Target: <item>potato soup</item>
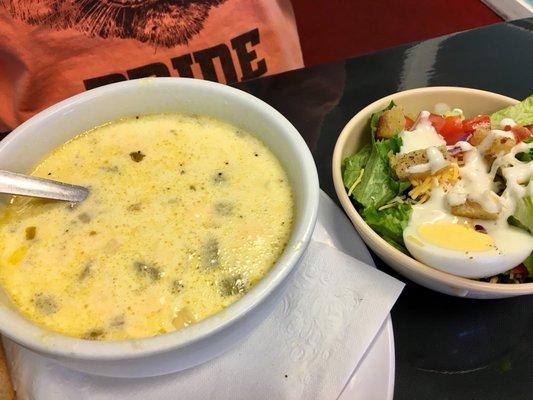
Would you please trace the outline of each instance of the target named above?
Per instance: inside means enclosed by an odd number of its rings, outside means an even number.
[[[2,210],[0,221],[0,282],[16,307],[29,319],[50,330],[74,337],[97,340],[117,340],[147,337],[176,330],[215,314],[236,301],[268,272],[283,251],[290,236],[293,218],[293,197],[286,173],[275,156],[260,140],[236,127],[209,117],[174,114],[157,114],[130,118],[113,122],[84,133],[57,149],[38,165],[32,175],[90,187],[90,196],[80,204],[15,197]]]

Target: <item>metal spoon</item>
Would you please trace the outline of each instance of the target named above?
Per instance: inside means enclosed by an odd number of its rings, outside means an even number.
[[[89,193],[89,189],[85,187],[60,182],[11,172],[0,170],[0,193],[19,195],[73,202],[80,202],[86,199]]]

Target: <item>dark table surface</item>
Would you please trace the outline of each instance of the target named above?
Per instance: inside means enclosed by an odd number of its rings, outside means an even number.
[[[295,125],[310,147],[318,168],[321,186],[338,204],[331,175],[331,159],[335,142],[343,127],[355,113],[373,101],[391,93],[417,87],[446,85],[479,88],[521,99],[533,93],[533,18],[449,35],[354,58],[321,65],[244,83],[238,87],[261,98],[279,110]],[[494,300],[476,300],[456,298],[430,291],[397,274],[373,254],[378,268],[406,282],[406,288],[392,311],[396,352],[396,372],[395,399],[485,399],[533,399],[533,296]]]

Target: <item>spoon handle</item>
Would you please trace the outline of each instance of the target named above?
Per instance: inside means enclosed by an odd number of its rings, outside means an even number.
[[[0,193],[28,196],[51,199],[73,202],[79,202],[84,200],[89,194],[89,190],[84,187],[31,176],[0,170]]]

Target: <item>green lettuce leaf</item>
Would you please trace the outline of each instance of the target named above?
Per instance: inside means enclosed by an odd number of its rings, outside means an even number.
[[[529,152],[524,152],[516,154],[516,158],[521,161],[524,162],[528,162],[533,160],[533,148],[531,148],[530,147]],[[528,138],[524,139],[525,144],[526,143],[530,143],[533,142],[533,136],[529,136]]]
[[[372,229],[393,246],[405,253],[408,253],[405,247],[403,237],[403,229],[407,226],[412,210],[411,204],[406,203],[399,203],[391,207],[381,210],[374,207],[365,208],[362,212],[362,216],[367,223]]]
[[[527,270],[530,277],[533,277],[533,251],[526,260],[523,261],[523,263]]]
[[[514,214],[508,218],[508,223],[526,230],[533,234],[533,197],[525,197],[521,199],[517,202]]]
[[[343,162],[343,183],[352,197],[361,215],[371,228],[392,245],[401,251],[407,253],[403,240],[403,231],[409,220],[412,209],[410,204],[402,203],[380,210],[378,209],[412,186],[409,181],[399,181],[390,166],[389,155],[399,153],[402,143],[401,139],[398,134],[389,139],[379,140],[375,137],[379,120],[384,111],[394,108],[395,104],[391,101],[387,108],[372,115],[370,121],[370,132],[372,139],[372,144],[364,147],[356,154],[346,158]]]
[[[410,181],[399,181],[399,193],[397,194],[400,194],[407,190],[407,189],[411,187],[411,185]]]
[[[354,155],[346,158],[343,163],[343,181],[345,186],[349,191],[352,186],[359,177],[361,173],[361,171],[367,163],[369,158],[372,151],[371,145],[367,145]]]
[[[390,149],[394,155],[400,151],[402,144],[402,140],[400,136],[398,135],[396,135],[389,139],[388,139],[390,147]]]
[[[494,126],[499,126],[500,121],[504,118],[510,118],[514,120],[517,124],[525,126],[533,124],[533,95],[531,95],[525,99],[521,102],[515,105],[510,106],[495,113],[491,115],[491,124]]]
[[[378,208],[384,205],[400,194],[409,186],[409,182],[402,182],[396,179],[389,164],[389,153],[393,153],[398,151],[401,144],[401,139],[396,136],[390,139],[375,141],[365,166],[361,181],[355,188],[352,193],[353,198],[363,207],[373,207]]]

